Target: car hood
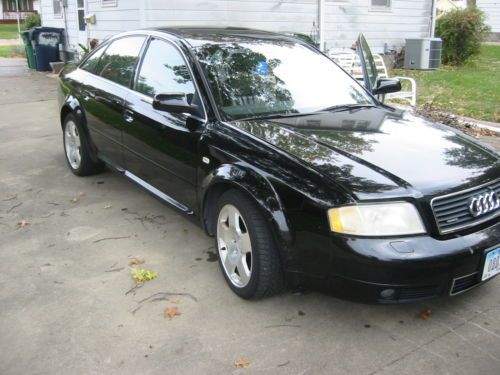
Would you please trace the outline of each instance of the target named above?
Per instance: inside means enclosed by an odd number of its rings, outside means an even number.
[[[234,126],[275,146],[297,158],[351,192],[359,199],[375,199],[382,197],[437,195],[468,188],[492,181],[500,176],[499,157],[495,152],[474,142],[472,138],[450,128],[430,122],[407,112],[374,107],[336,112],[327,112],[306,116],[267,120],[249,120],[231,122]]]

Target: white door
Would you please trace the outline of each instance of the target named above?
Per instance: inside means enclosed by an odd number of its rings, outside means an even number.
[[[78,39],[78,43],[88,48],[88,35],[87,26],[85,22],[87,0],[77,0],[77,5],[76,9],[77,15],[77,21]],[[78,52],[82,52],[80,47]]]

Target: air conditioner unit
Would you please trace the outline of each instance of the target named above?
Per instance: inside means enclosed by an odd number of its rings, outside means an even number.
[[[438,69],[441,63],[442,41],[440,38],[419,38],[417,39],[406,39],[405,55],[404,64],[404,68],[409,69],[432,70]]]

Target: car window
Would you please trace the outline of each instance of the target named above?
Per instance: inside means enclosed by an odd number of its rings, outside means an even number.
[[[128,87],[132,76],[135,65],[143,43],[146,37],[141,36],[133,36],[119,39],[111,43],[98,63],[97,74],[118,84]]]
[[[370,90],[376,86],[378,75],[376,65],[372,54],[369,46],[364,36],[360,35],[358,42],[358,48],[361,48],[362,53],[360,54],[360,58],[364,59],[364,64],[369,85],[364,85]]]
[[[97,66],[100,58],[103,54],[103,53],[106,49],[106,47],[103,47],[94,52],[91,56],[87,58],[87,59],[80,67],[80,68],[89,72],[94,73]]]
[[[153,97],[157,94],[176,93],[185,93],[189,101],[195,93],[195,88],[189,72],[188,67],[180,52],[174,46],[167,42],[153,38],[150,43],[145,54],[137,79],[136,90],[148,96]]]

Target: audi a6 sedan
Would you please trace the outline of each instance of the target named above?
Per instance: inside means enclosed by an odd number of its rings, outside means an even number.
[[[215,240],[221,271],[228,285],[240,297],[250,299],[268,296],[287,288],[308,286],[334,292],[337,296],[366,302],[397,303],[421,300],[442,295],[455,295],[486,282],[500,272],[500,170],[499,155],[460,132],[383,104],[376,98],[401,89],[398,80],[379,79],[367,43],[361,36],[358,45],[365,76],[363,82],[357,82],[324,54],[298,39],[268,32],[236,28],[159,28],[122,33],[104,42],[79,64],[67,66],[60,76],[59,94],[60,116],[65,153],[70,170],[78,177],[96,173],[105,165],[123,174],[159,199],[200,224]]]

